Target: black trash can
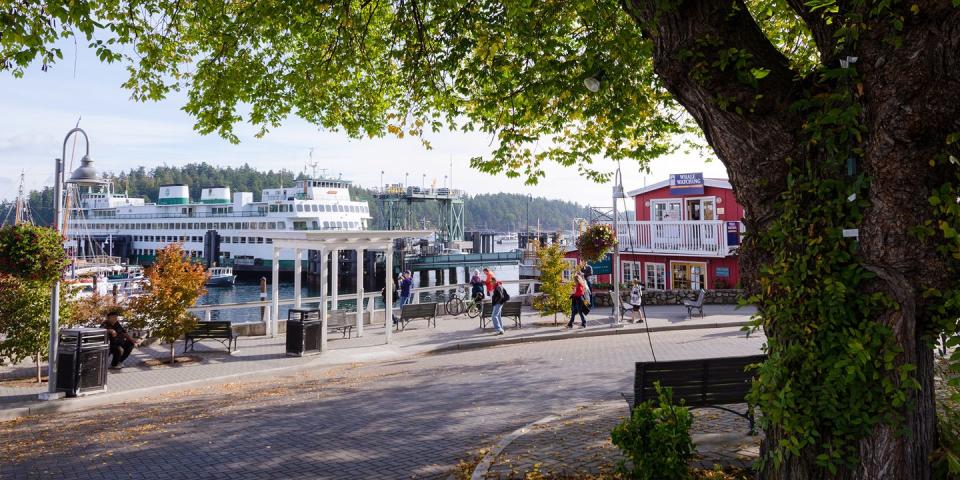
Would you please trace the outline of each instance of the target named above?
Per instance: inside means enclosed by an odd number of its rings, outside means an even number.
[[[106,329],[94,328],[68,328],[60,330],[59,345],[57,350],[56,391],[66,392],[66,397],[72,397],[105,391],[107,383],[107,372],[109,353],[109,337]]]
[[[319,309],[289,309],[286,327],[286,355],[291,356],[302,356],[320,353],[321,333],[321,318]]]

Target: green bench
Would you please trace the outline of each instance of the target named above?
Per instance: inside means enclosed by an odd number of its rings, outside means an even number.
[[[426,319],[428,327],[432,319],[433,327],[436,327],[436,315],[438,303],[430,303],[408,304],[402,306],[397,325],[399,330],[404,330],[411,321],[418,319]]]
[[[196,328],[185,335],[185,339],[184,354],[188,351],[193,351],[195,344],[198,340],[204,340],[208,339],[217,340],[226,347],[231,354],[237,350],[237,344],[238,336],[234,334],[230,321],[210,321],[208,322],[198,322]]]

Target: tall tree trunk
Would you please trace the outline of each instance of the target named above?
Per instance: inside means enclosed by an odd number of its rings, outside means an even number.
[[[169,362],[171,365],[175,365],[175,341],[171,341],[170,344],[170,358]]]
[[[874,18],[861,12],[865,28],[852,55],[859,57],[856,67],[861,79],[857,100],[863,105],[865,134],[862,170],[869,180],[869,208],[859,229],[860,264],[877,275],[862,294],[880,291],[895,301],[897,308],[869,320],[889,326],[903,351],[895,363],[916,365],[915,377],[919,385],[903,409],[905,435],[883,424],[861,441],[859,467],[831,474],[816,464],[814,449],[808,448],[777,466],[770,461],[760,475],[772,479],[846,478],[863,479],[930,479],[929,457],[936,443],[931,327],[923,293],[927,289],[944,289],[957,279],[947,278],[951,262],[938,254],[932,240],[919,240],[910,233],[933,218],[928,199],[932,190],[950,178],[951,169],[931,162],[943,150],[946,134],[960,130],[960,15],[948,0],[916,3],[920,13],[896,12],[905,25],[897,31],[888,17]],[[799,99],[807,81],[791,72],[787,59],[767,40],[742,1],[691,0],[678,2],[620,0],[654,46],[654,67],[665,85],[702,128],[705,137],[727,169],[738,201],[746,207],[748,230],[757,232],[767,230],[777,215],[775,200],[787,189],[787,159],[805,159],[808,140],[802,137],[803,118],[789,106]],[[746,86],[730,69],[710,72],[706,80],[699,69],[716,59],[718,50],[735,48],[749,51],[753,64],[771,72],[758,86]],[[838,23],[825,22],[800,0],[788,0],[812,32],[824,60],[833,66],[838,53],[831,43]],[[746,289],[755,288],[759,268],[772,257],[747,238],[741,250],[741,268]],[[720,99],[747,104],[762,94],[754,109],[735,112],[721,106]],[[784,438],[775,426],[766,432],[765,452]],[[898,34],[903,42],[899,47],[889,40]],[[839,1],[842,16],[847,4]]]
[[[35,357],[36,371],[37,379],[37,383],[42,383],[42,379],[41,356],[41,352],[37,351]],[[52,380],[48,378],[48,381]]]

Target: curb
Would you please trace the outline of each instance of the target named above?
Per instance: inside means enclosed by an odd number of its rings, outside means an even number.
[[[148,395],[160,394],[192,387],[216,385],[237,379],[255,380],[281,373],[285,374],[317,368],[319,362],[313,361],[304,364],[272,368],[250,372],[243,372],[156,386],[133,389],[114,393],[110,392],[62,401],[37,401],[30,405],[0,409],[0,421],[8,421],[35,414],[57,412],[67,412],[132,400]],[[646,333],[647,329],[630,329],[603,327],[598,327],[593,330],[582,330],[564,333],[534,337],[502,338],[444,345],[423,351],[399,354],[396,358],[372,360],[376,361],[392,361],[410,358],[420,355],[429,355],[528,343],[533,343],[569,339],[573,338]],[[704,324],[665,326],[648,328],[651,333],[682,330],[709,329],[741,327],[751,323],[745,321],[720,324]],[[363,364],[371,362],[344,361],[340,363],[322,364],[322,369],[352,364]]]
[[[471,476],[471,480],[483,480],[489,469],[502,451],[518,438],[527,433],[536,426],[558,420],[561,420],[590,405],[578,405],[563,411],[549,415],[534,422],[528,424],[512,432],[497,442],[481,460],[478,464]],[[620,403],[623,401],[610,401],[610,403]]]
[[[514,440],[527,433],[533,428],[538,425],[548,423],[563,417],[563,414],[554,414],[543,418],[511,432],[495,444],[490,450],[481,460],[471,475],[471,480],[483,480],[493,462],[505,448],[511,444]]]

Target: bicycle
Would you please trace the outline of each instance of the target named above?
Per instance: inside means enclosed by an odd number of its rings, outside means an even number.
[[[446,303],[445,308],[447,314],[456,316],[466,312],[469,318],[475,318],[480,315],[480,305],[474,298],[470,297],[466,289],[461,285]]]

